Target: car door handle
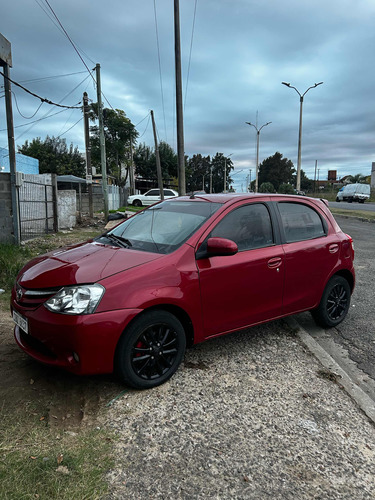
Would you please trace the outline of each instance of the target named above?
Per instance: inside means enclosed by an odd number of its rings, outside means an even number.
[[[280,257],[276,257],[271,259],[268,261],[268,267],[271,268],[277,268],[281,265],[282,261],[282,258]]]
[[[339,249],[339,245],[335,243],[329,246],[329,252],[332,254],[336,253]]]

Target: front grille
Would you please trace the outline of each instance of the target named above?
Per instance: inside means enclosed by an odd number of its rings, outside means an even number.
[[[49,298],[58,292],[61,288],[38,289],[30,290],[31,289],[26,289],[21,286],[17,283],[16,290],[16,302],[21,306],[27,308],[35,309],[45,302]]]

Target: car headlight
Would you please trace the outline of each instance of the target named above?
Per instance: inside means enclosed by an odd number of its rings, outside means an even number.
[[[96,284],[91,285],[79,285],[64,287],[52,297],[47,300],[43,305],[50,311],[58,313],[75,315],[84,314],[90,314],[94,312],[100,301],[105,291],[103,286]]]

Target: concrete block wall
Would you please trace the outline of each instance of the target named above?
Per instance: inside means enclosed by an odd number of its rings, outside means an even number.
[[[13,231],[12,208],[11,196],[10,181],[10,173],[0,173],[0,243],[12,242],[14,241],[13,236]]]
[[[76,223],[76,211],[77,207],[76,200],[76,190],[59,190],[57,195],[58,199],[57,201],[58,207],[58,229],[65,229],[75,227]]]

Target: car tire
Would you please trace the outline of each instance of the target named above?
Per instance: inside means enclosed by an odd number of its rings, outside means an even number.
[[[133,201],[132,205],[136,207],[140,207],[142,206],[142,202],[138,199],[137,199]]]
[[[366,201],[364,199],[360,199],[358,200],[360,204],[361,202],[362,204]]]
[[[340,202],[341,201],[337,196],[336,198],[336,202]]]
[[[351,197],[350,198],[349,197],[347,201],[349,202],[347,203],[352,203],[353,202],[353,198]]]
[[[347,280],[340,276],[334,276],[329,281],[323,293],[319,306],[311,312],[317,324],[322,327],[325,328],[335,327],[345,319],[350,305],[351,289]]]
[[[123,333],[116,350],[115,359],[115,371],[119,378],[127,385],[136,389],[147,389],[160,385],[169,379],[176,371],[184,356],[186,347],[186,338],[184,329],[178,318],[166,311],[158,310],[144,313],[133,321]]]

